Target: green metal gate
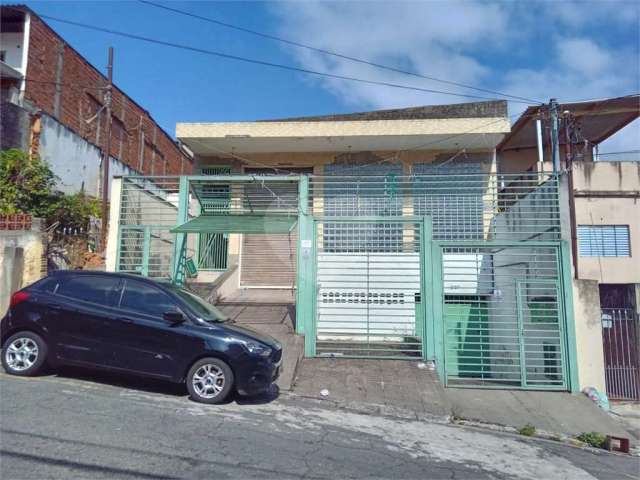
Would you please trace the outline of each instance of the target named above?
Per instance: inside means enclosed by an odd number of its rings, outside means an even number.
[[[567,386],[564,323],[560,278],[559,255],[557,247],[508,246],[502,247],[446,247],[442,249],[443,291],[443,308],[445,324],[445,372],[447,385],[473,385],[565,390]]]
[[[425,310],[420,302],[425,299],[424,256],[425,227],[423,222],[389,218],[373,220],[365,218],[356,219],[326,219],[315,223],[317,293],[316,298],[316,337],[315,354],[322,356],[364,357],[409,359],[425,357]]]

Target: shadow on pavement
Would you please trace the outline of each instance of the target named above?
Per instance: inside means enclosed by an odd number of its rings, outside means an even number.
[[[188,393],[184,384],[177,384],[170,382],[127,374],[85,369],[65,366],[47,372],[44,376],[64,378],[79,380],[146,392],[167,395],[174,397],[187,397]],[[279,397],[280,393],[278,386],[273,384],[268,392],[253,396],[242,396],[233,391],[222,404],[224,405],[234,403],[241,405],[258,405],[271,403]]]

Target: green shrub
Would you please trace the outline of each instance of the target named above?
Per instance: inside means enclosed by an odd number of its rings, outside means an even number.
[[[526,424],[525,426],[521,427],[518,431],[518,433],[524,436],[532,436],[536,434],[536,427],[530,424]]]
[[[100,200],[87,196],[84,192],[68,195],[55,190],[57,178],[47,164],[38,158],[16,149],[0,151],[0,214],[12,214],[23,213],[30,214],[35,217],[44,218],[48,226],[58,221],[64,227],[86,230],[90,217],[100,217]]]
[[[583,433],[576,437],[578,440],[583,442],[593,447],[598,448],[602,448],[602,449],[606,448],[606,439],[607,441],[606,435],[596,432],[590,432],[586,433]]]

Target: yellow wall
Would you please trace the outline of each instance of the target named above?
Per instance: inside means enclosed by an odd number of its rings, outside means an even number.
[[[598,280],[602,283],[640,283],[640,164],[636,162],[592,162],[574,164],[574,190],[577,195],[591,195],[575,197],[576,225],[629,225],[631,250],[631,257],[578,257],[578,278]],[[627,197],[620,196],[632,194]]]
[[[319,152],[297,153],[286,152],[280,153],[245,154],[234,157],[212,156],[196,156],[195,163],[196,169],[208,165],[231,165],[234,172],[240,173],[246,168],[276,167],[285,170],[289,167],[293,168],[314,167],[314,175],[321,175],[324,166],[335,162],[337,158],[349,154],[332,152]],[[439,155],[447,154],[456,155],[460,151],[448,150],[421,150],[408,152],[378,151],[372,153],[380,160],[389,158],[388,163],[401,163],[405,166],[404,170],[406,174],[411,174],[411,166],[416,163],[430,163]],[[466,153],[483,153],[487,155],[487,160],[491,160],[492,150],[470,150]]]
[[[573,287],[574,312],[576,331],[577,357],[578,372],[580,389],[587,387],[594,387],[600,391],[605,392],[604,359],[598,282],[590,280],[573,280]]]

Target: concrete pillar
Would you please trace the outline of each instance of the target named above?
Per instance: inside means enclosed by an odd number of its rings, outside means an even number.
[[[110,203],[107,242],[105,264],[106,271],[114,273],[117,269],[119,228],[121,202],[122,184],[122,178],[113,178],[111,182]]]

